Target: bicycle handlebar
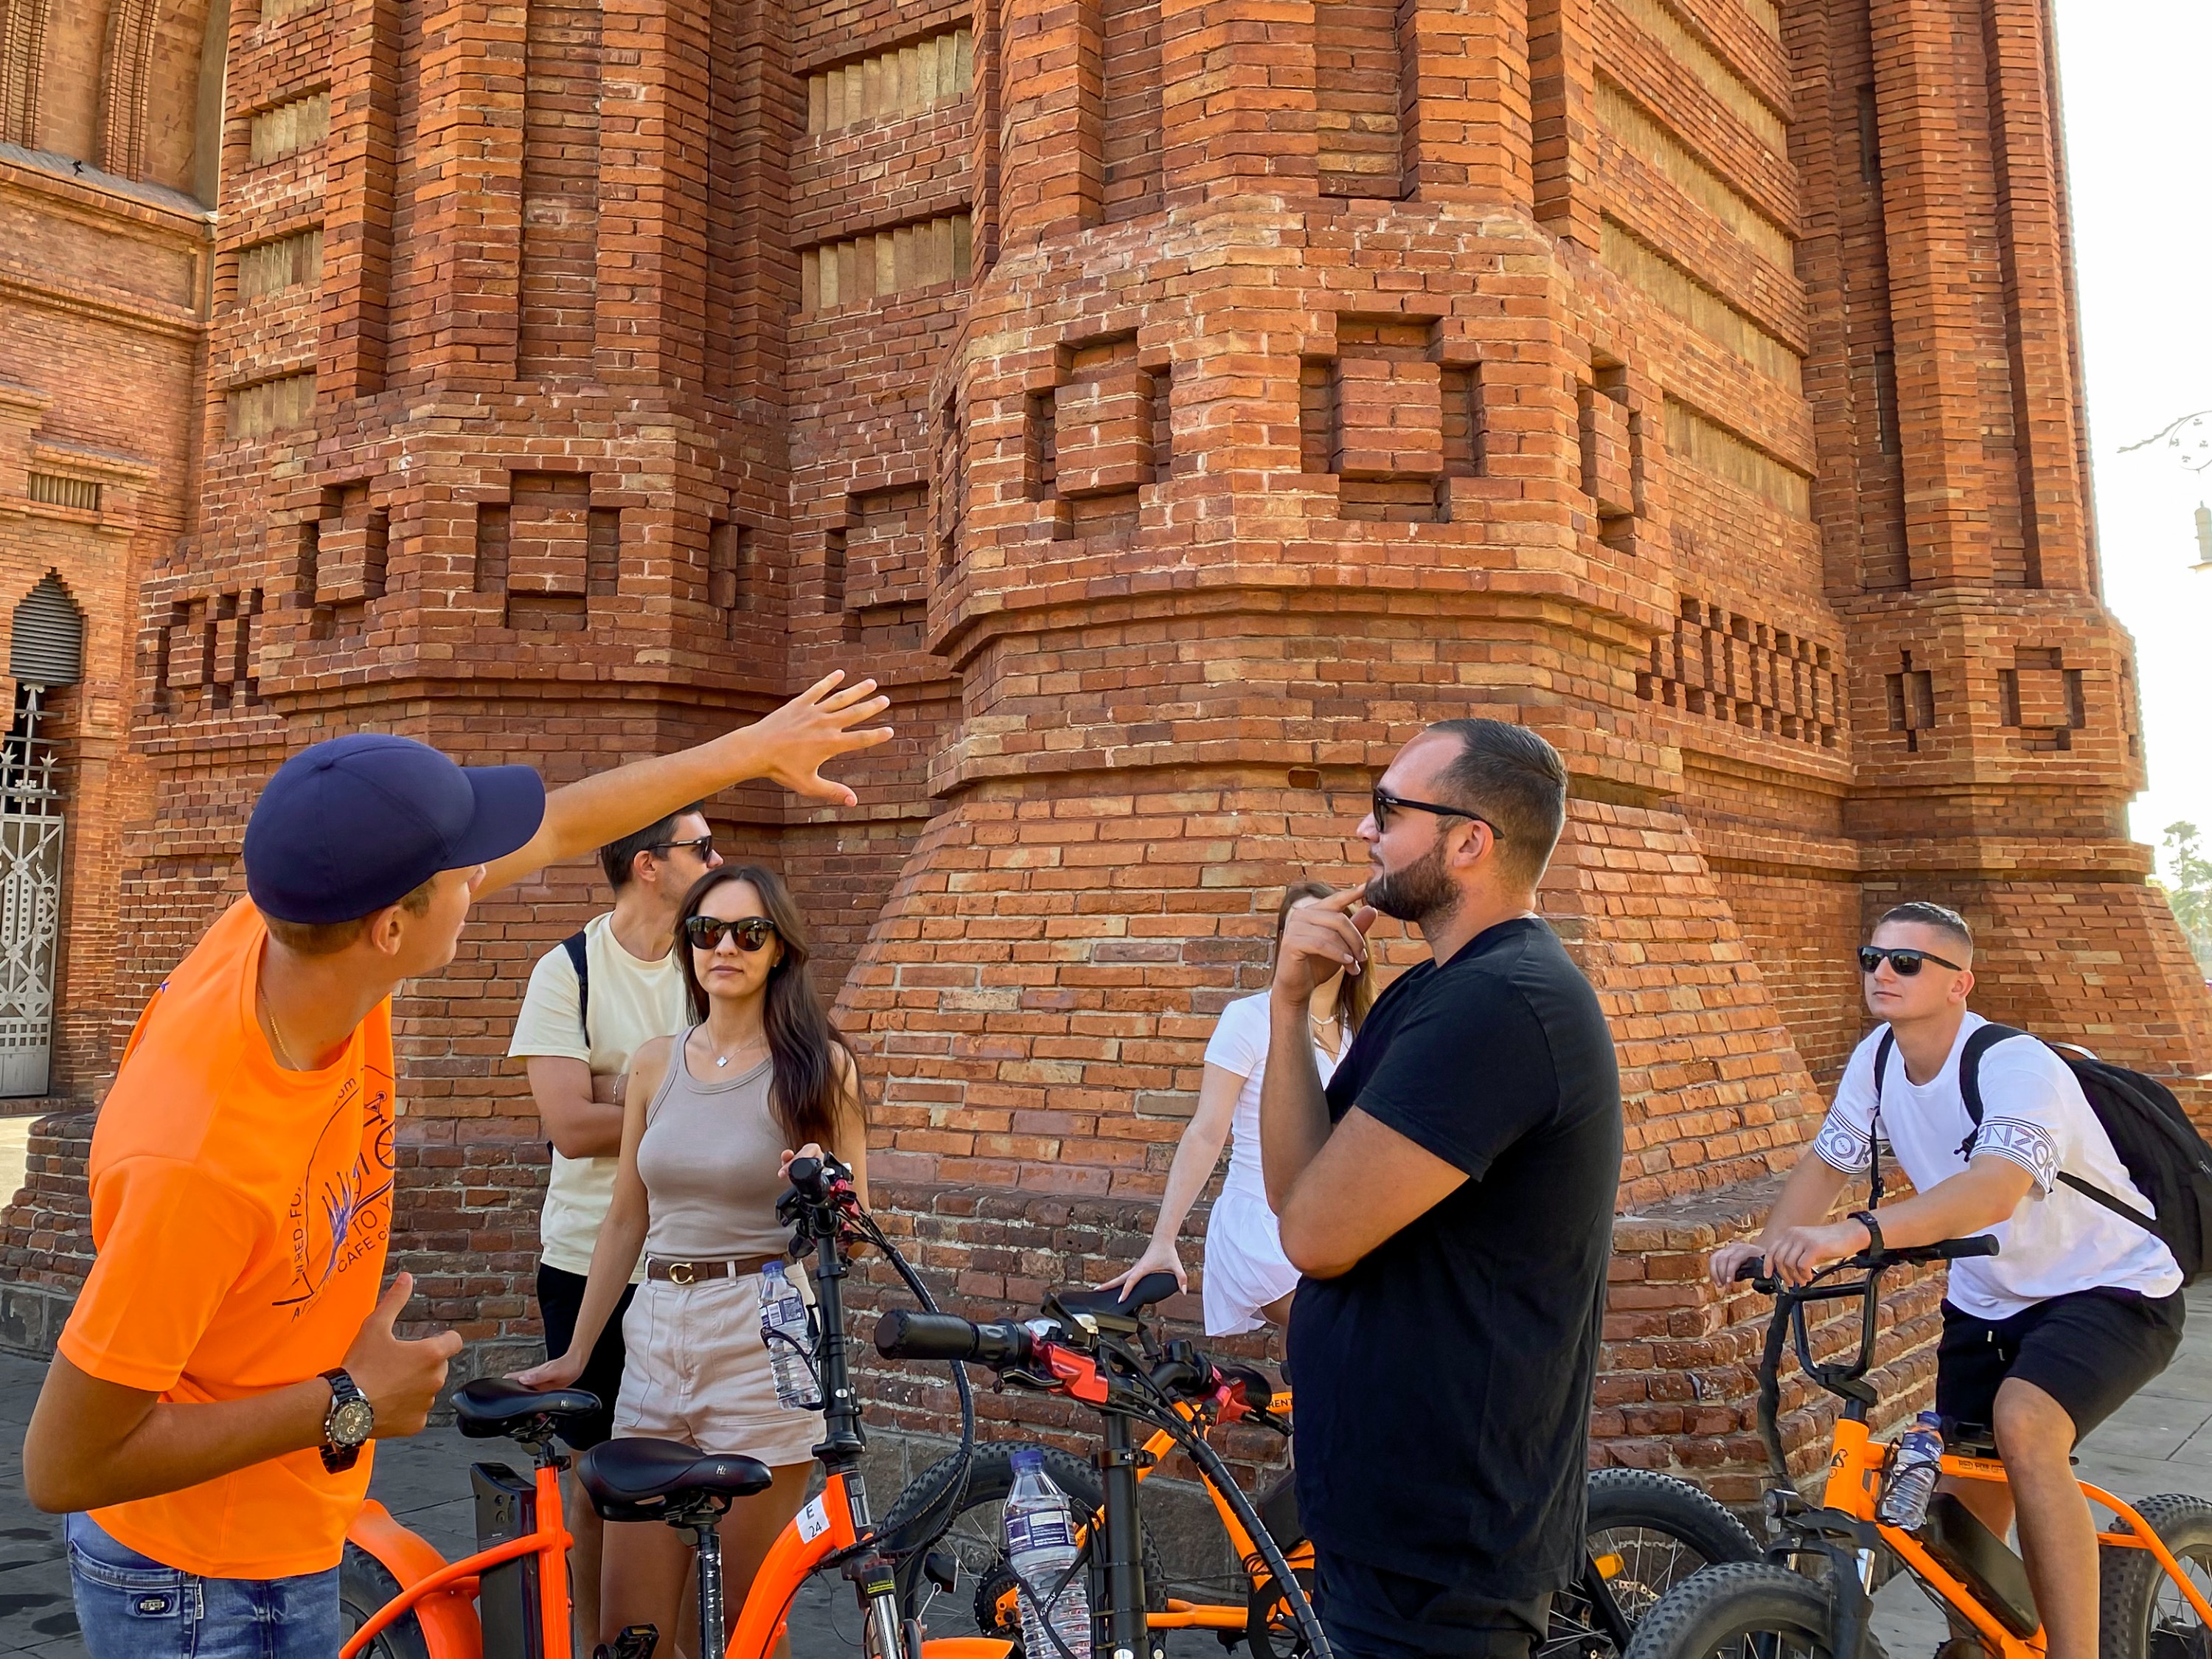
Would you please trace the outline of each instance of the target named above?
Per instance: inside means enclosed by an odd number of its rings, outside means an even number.
[[[1002,1369],[1030,1362],[1035,1356],[1035,1338],[1024,1326],[1012,1322],[974,1322],[952,1315],[892,1310],[880,1317],[873,1338],[878,1352],[886,1358],[933,1361],[965,1361]]]
[[[1990,1235],[1982,1235],[1921,1246],[1887,1248],[1880,1251],[1868,1251],[1829,1265],[1832,1267],[1856,1271],[1998,1255],[1999,1241]],[[1739,1265],[1734,1277],[1738,1281],[1767,1279],[1764,1257],[1749,1259]]]

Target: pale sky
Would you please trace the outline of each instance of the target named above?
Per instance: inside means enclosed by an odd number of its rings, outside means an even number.
[[[2171,449],[2116,453],[2188,411],[2212,408],[2212,203],[2202,172],[2212,143],[2205,119],[2204,78],[2212,64],[2212,8],[2201,0],[2055,0],[2104,582],[2107,600],[2136,641],[2150,787],[2131,809],[2135,837],[2155,844],[2165,824],[2185,817],[2212,835],[2212,570],[2197,571],[2193,512],[2200,501],[2212,502],[2212,472],[2187,472]],[[2212,420],[2187,442],[2212,435]]]

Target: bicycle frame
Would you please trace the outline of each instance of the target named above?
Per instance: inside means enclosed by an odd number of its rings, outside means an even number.
[[[1756,1286],[1777,1298],[1759,1369],[1758,1428],[1779,1485],[1769,1492],[1771,1510],[1784,1522],[1782,1540],[1768,1551],[1771,1559],[1808,1553],[1827,1553],[1835,1567],[1838,1652],[1855,1656],[1861,1649],[1870,1601],[1865,1579],[1836,1539],[1849,1539],[1859,1556],[1878,1546],[1886,1549],[1975,1630],[1996,1659],[2039,1659],[2046,1651],[2043,1632],[2016,1637],[1910,1533],[1877,1520],[1875,1510],[1893,1446],[1875,1439],[1866,1417],[1878,1396],[1864,1378],[1874,1358],[1881,1276],[1892,1265],[1949,1259],[1975,1240],[1850,1259],[1834,1267],[1866,1273],[1863,1280],[1784,1287],[1761,1278]],[[1779,1433],[1779,1360],[1786,1335],[1807,1377],[1845,1403],[1834,1428],[1821,1505],[1816,1510],[1797,1497]],[[2212,1626],[2212,1608],[2164,1544],[2131,1505],[2088,1482],[2079,1482],[2086,1498],[2108,1510],[2131,1531],[2100,1530],[2100,1546],[2148,1550],[2206,1626]],[[1821,1364],[1814,1358],[1804,1310],[1809,1303],[1861,1298],[1861,1325],[1857,1354],[1847,1363]],[[2002,1461],[1946,1452],[1940,1468],[1952,1479],[2004,1484],[2008,1480]],[[1790,1540],[1791,1530],[1819,1540],[1802,1549]]]
[[[1202,1603],[1170,1597],[1164,1611],[1149,1614],[1148,1624],[1152,1630],[1198,1629],[1242,1632],[1248,1628],[1251,1616],[1249,1606]],[[1237,1557],[1255,1586],[1261,1575],[1255,1569],[1260,1556],[1251,1535],[1222,1494],[1207,1480],[1206,1489]],[[1143,1481],[1175,1448],[1175,1438],[1164,1430],[1156,1430],[1145,1443],[1137,1471],[1138,1480]],[[1311,1541],[1302,1540],[1285,1550],[1286,1559],[1294,1570],[1312,1568],[1314,1553]],[[1176,1413],[1195,1424],[1200,1414],[1198,1406],[1179,1401]],[[1291,1396],[1287,1389],[1279,1390],[1269,1411],[1288,1410]]]
[[[1836,1424],[1824,1509],[1868,1527],[1915,1577],[1936,1591],[1960,1617],[1970,1621],[1998,1659],[2032,1659],[2045,1651],[2041,1632],[2026,1639],[2014,1635],[1973,1596],[1968,1587],[1939,1564],[1911,1533],[1876,1520],[1875,1507],[1893,1446],[1874,1439],[1868,1424],[1845,1417]],[[2098,1542],[2104,1547],[2146,1549],[2180,1588],[2199,1618],[2212,1627],[2212,1607],[2158,1537],[2130,1504],[2088,1482],[2078,1483],[2086,1498],[2111,1512],[2132,1531],[2100,1530]],[[1942,1474],[1954,1479],[2004,1484],[2007,1478],[2001,1461],[1946,1453],[1942,1463]]]
[[[892,1567],[879,1552],[861,1547],[872,1524],[860,1466],[866,1446],[858,1399],[850,1383],[841,1285],[848,1272],[833,1208],[850,1186],[833,1182],[814,1202],[822,1214],[801,1221],[800,1238],[815,1243],[820,1340],[817,1355],[826,1436],[813,1451],[827,1474],[824,1488],[782,1529],[757,1574],[723,1650],[726,1659],[768,1659],[787,1629],[791,1605],[807,1578],[835,1557],[845,1555],[843,1570],[866,1604],[872,1636],[879,1659],[1007,1659],[1012,1644],[982,1637],[910,1643],[899,1617]],[[546,1659],[573,1655],[566,1553],[574,1541],[563,1522],[558,1472],[567,1461],[548,1444],[532,1443],[537,1517],[534,1531],[448,1564],[427,1543],[399,1525],[380,1504],[367,1504],[348,1535],[399,1582],[401,1593],[369,1619],[342,1649],[340,1659],[356,1659],[378,1633],[412,1610],[416,1613],[432,1659],[482,1659],[482,1629],[473,1602],[483,1570],[533,1553],[540,1560],[540,1654]]]
[[[367,1502],[347,1537],[378,1560],[401,1586],[401,1594],[370,1618],[341,1649],[340,1659],[356,1659],[375,1636],[412,1610],[416,1613],[434,1659],[481,1659],[482,1632],[474,1607],[478,1577],[484,1570],[531,1553],[539,1557],[540,1651],[548,1656],[571,1652],[567,1553],[574,1540],[565,1527],[559,1484],[559,1461],[548,1454],[539,1456],[534,1473],[537,1522],[534,1531],[448,1564],[417,1535],[401,1526],[380,1503]]]

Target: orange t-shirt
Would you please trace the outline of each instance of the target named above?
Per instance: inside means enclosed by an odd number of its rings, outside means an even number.
[[[388,1002],[364,1019],[337,1062],[317,1073],[280,1070],[255,1018],[256,983],[267,930],[250,902],[239,901],[214,926],[149,1002],[98,1117],[88,1163],[95,1262],[58,1346],[88,1375],[181,1403],[231,1400],[299,1382],[338,1365],[378,1297],[389,1235],[393,1169],[393,1072]],[[166,1565],[203,1576],[265,1579],[333,1568],[370,1480],[368,1449],[349,1472],[331,1475],[311,1448],[171,1493],[95,1511],[96,1522],[121,1543]]]

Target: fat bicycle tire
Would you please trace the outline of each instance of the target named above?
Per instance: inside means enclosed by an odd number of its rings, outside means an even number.
[[[345,1543],[340,1570],[339,1593],[342,1634],[348,1639],[377,1613],[402,1593],[398,1581],[376,1558],[349,1540]],[[416,1615],[410,1611],[379,1632],[364,1651],[362,1659],[429,1659],[428,1642]]]
[[[2100,1659],[2190,1659],[2212,1650],[2212,1637],[2158,1562],[2146,1548],[2100,1547]],[[2192,1569],[2198,1589],[2212,1600],[2212,1504],[2189,1495],[2161,1494],[2140,1501],[2136,1510],[2186,1571]],[[2118,1533],[2132,1530],[2120,1519],[2111,1529]]]
[[[1750,1533],[1729,1511],[1693,1484],[1656,1471],[1614,1468],[1593,1471],[1588,1478],[1585,1543],[1589,1558],[1598,1563],[1618,1610],[1632,1631],[1676,1585],[1705,1567],[1728,1562],[1757,1562],[1761,1551]],[[1555,1652],[1588,1652],[1591,1635],[1606,1636],[1604,1627],[1579,1583],[1553,1595],[1546,1649]]]
[[[1047,1477],[1085,1514],[1096,1516],[1103,1506],[1103,1486],[1095,1466],[1060,1449],[1005,1442],[978,1443],[969,1469],[967,1488],[946,1534],[930,1548],[953,1556],[959,1573],[954,1587],[939,1596],[940,1605],[949,1605],[963,1630],[970,1624],[977,1634],[1013,1641],[1013,1659],[1021,1659],[1019,1631],[1001,1628],[987,1617],[996,1581],[1006,1565],[1002,1547],[992,1547],[998,1537],[998,1510],[1013,1486],[1012,1454],[1020,1449],[1039,1451]],[[896,1549],[910,1541],[901,1536],[957,1476],[960,1455],[955,1452],[931,1465],[901,1492],[878,1527],[879,1535]],[[896,1573],[902,1610],[908,1618],[920,1618],[936,1589],[923,1571],[927,1552],[917,1552],[899,1562]],[[1166,1578],[1150,1528],[1141,1525],[1143,1566],[1149,1611],[1165,1610]],[[1094,1610],[1103,1607],[1103,1574],[1094,1562],[1090,1576],[1090,1593]],[[964,1520],[969,1523],[964,1534],[954,1535]]]
[[[1674,1589],[1636,1625],[1624,1659],[1886,1659],[1881,1644],[1869,1630],[1858,1656],[1838,1656],[1833,1653],[1832,1609],[1828,1594],[1817,1580],[1764,1561],[1733,1561],[1703,1569]]]

